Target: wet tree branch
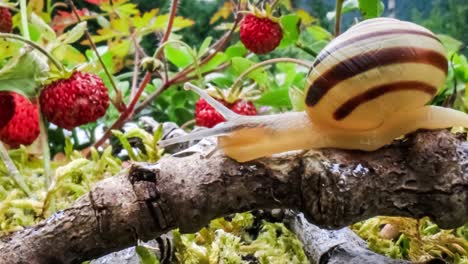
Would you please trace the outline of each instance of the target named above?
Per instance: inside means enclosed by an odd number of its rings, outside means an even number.
[[[455,136],[446,131],[418,132],[405,140],[373,152],[327,150],[287,153],[247,163],[240,164],[220,154],[205,158],[197,154],[181,157],[165,157],[156,164],[137,164],[130,170],[98,183],[93,191],[77,200],[72,207],[57,214],[36,226],[15,233],[0,239],[0,263],[79,263],[135,244],[137,239],[148,240],[159,236],[178,226],[182,232],[195,232],[207,224],[211,219],[232,213],[254,209],[287,208],[302,212],[307,220],[314,225],[336,229],[376,215],[386,215],[420,217],[428,216],[443,228],[452,228],[460,226],[468,220],[468,144],[463,136]]]

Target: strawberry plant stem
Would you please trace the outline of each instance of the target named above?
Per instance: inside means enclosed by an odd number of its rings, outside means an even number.
[[[46,189],[48,189],[51,181],[51,174],[50,161],[51,159],[50,154],[50,150],[48,138],[48,133],[45,119],[42,114],[40,110],[40,106],[38,103],[38,109],[40,117],[39,119],[40,131],[40,136],[41,144],[43,155],[43,160],[44,176]]]
[[[336,0],[336,4],[335,21],[335,31],[334,33],[336,38],[340,33],[341,22],[342,8],[344,0]]]
[[[283,62],[287,62],[297,64],[305,67],[310,68],[312,67],[312,63],[306,61],[290,58],[274,58],[276,59],[272,59],[261,62],[253,65],[243,72],[234,82],[231,87],[231,93],[235,95],[241,92],[242,88],[241,83],[244,78],[249,74],[255,70],[266,65],[276,63]]]
[[[30,40],[30,36],[28,24],[27,8],[27,4],[26,0],[20,0],[20,7],[21,21],[22,31],[23,35],[26,40]]]
[[[1,141],[0,144],[0,156],[4,163],[7,170],[13,179],[19,187],[27,196],[31,198],[33,197],[31,192],[28,186],[25,182],[23,177],[11,159],[6,148],[5,147]]]
[[[296,47],[301,49],[305,52],[314,57],[315,57],[319,54],[313,50],[302,43],[302,42],[299,41],[295,43],[295,45]]]
[[[1,33],[0,34],[0,38],[6,38],[18,40],[27,44],[40,52],[46,56],[59,70],[64,71],[64,68],[62,64],[57,60],[48,52],[40,46],[33,42],[21,36],[15,34]]]
[[[113,77],[103,60],[97,49],[97,47],[92,39],[91,35],[87,29],[85,29],[84,33],[86,37],[89,42],[92,49],[95,53],[97,58],[98,58],[99,62],[104,70],[106,75],[107,76],[116,95],[117,100],[111,100],[112,104],[121,112],[123,112],[126,108],[124,103],[122,99],[121,93],[117,86]],[[67,4],[68,4],[79,23],[82,22],[81,18],[77,10],[77,9],[72,0],[67,0]]]

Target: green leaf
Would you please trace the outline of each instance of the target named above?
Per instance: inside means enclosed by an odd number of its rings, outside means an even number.
[[[225,53],[228,57],[228,59],[235,57],[242,57],[246,55],[248,51],[245,47],[241,42],[238,42],[234,45],[233,45],[226,49]]]
[[[276,107],[291,107],[291,102],[289,98],[289,89],[285,88],[283,89],[271,90],[264,93],[256,102],[257,103],[261,105],[264,105]]]
[[[322,27],[317,25],[313,25],[306,28],[307,32],[312,35],[313,38],[318,41],[321,40],[331,40],[333,37],[331,33]]]
[[[281,17],[281,23],[280,21],[283,31],[283,38],[280,44],[280,47],[286,47],[293,44],[298,40],[300,32],[300,17],[295,14],[289,14],[291,15],[286,15]]]
[[[50,42],[54,41],[57,37],[55,32],[44,20],[33,12],[31,14],[31,23],[29,27],[29,28],[33,28],[33,30],[37,32],[39,37],[46,40]]]
[[[238,57],[234,57],[233,59],[232,57],[232,67],[237,74],[239,75],[255,64],[255,63],[245,58]],[[252,79],[259,84],[265,84],[268,80],[268,75],[264,69],[263,68],[259,68],[249,73],[247,76]]]
[[[69,44],[73,43],[79,40],[83,35],[87,27],[87,23],[85,21],[80,23],[75,26],[70,30],[58,37],[58,40],[60,43]]]
[[[164,51],[165,51],[165,55],[168,60],[175,65],[180,68],[183,68],[193,63],[193,59],[191,54],[187,47],[183,46],[174,47],[172,44],[168,44],[167,46],[166,44]]]
[[[0,70],[0,91],[14,91],[31,98],[36,96],[36,89],[47,76],[48,67],[45,61],[34,52],[27,52],[10,60],[7,65]]]
[[[438,34],[437,36],[442,43],[446,50],[449,55],[450,55],[455,52],[459,51],[463,44],[462,42],[448,35],[442,34]]]
[[[146,247],[144,246],[136,246],[136,248],[135,249],[140,259],[140,263],[143,264],[158,264],[160,263],[158,259],[154,253]]]
[[[359,4],[358,0],[346,0],[343,4],[342,11],[342,15],[352,11],[359,10]],[[328,12],[326,16],[327,18],[327,19],[331,20],[335,19],[336,13],[335,11],[330,11],[332,12]]]
[[[205,52],[207,52],[210,45],[213,39],[212,37],[207,37],[202,43],[199,49],[198,53],[198,57],[204,56]]]
[[[359,8],[363,17],[367,19],[372,18],[378,17],[383,13],[384,9],[384,4],[379,0],[359,0]]]
[[[80,63],[85,63],[86,59],[84,55],[78,50],[71,45],[60,45],[52,51],[52,55],[57,59],[64,64],[68,66],[75,66]]]
[[[221,52],[218,52],[215,56],[202,66],[201,65],[200,70],[203,74],[203,72],[207,72],[214,69],[220,65],[228,60],[228,56]]]
[[[292,106],[294,111],[304,111],[305,109],[305,97],[304,92],[296,87],[291,87],[289,90],[289,97],[291,101]]]
[[[17,55],[19,55],[21,49],[24,45],[24,43],[17,41],[16,41],[9,39],[4,38],[0,38],[0,60]]]

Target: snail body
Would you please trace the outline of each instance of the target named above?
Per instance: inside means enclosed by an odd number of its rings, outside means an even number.
[[[182,137],[160,141],[161,146],[208,136],[219,135],[219,146],[227,156],[242,162],[290,150],[323,148],[327,147],[371,151],[391,143],[395,138],[420,129],[438,129],[456,126],[468,127],[468,115],[462,112],[447,108],[426,105],[437,93],[439,88],[443,86],[447,75],[448,63],[443,46],[438,38],[429,30],[413,23],[389,18],[377,18],[358,23],[328,44],[318,55],[308,76],[305,92],[306,112],[293,112],[263,116],[241,116],[232,112],[200,89],[188,83],[185,85],[195,91],[225,117],[227,121],[211,129]]]

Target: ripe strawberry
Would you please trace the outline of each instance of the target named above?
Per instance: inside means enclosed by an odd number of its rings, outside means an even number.
[[[225,121],[221,114],[218,113],[212,106],[207,103],[204,99],[200,98],[196,103],[195,109],[195,113],[196,125],[210,128],[220,123]],[[247,101],[239,99],[233,103],[229,104],[223,100],[217,99],[222,103],[236,113],[243,115],[256,115],[257,113],[256,109],[252,102]]]
[[[255,107],[252,102],[243,100],[238,100],[233,103],[233,105],[229,108],[236,113],[243,115],[257,115],[257,111]]]
[[[200,98],[196,103],[195,108],[195,113],[196,125],[210,128],[220,123],[225,121],[225,120],[222,115],[217,112],[212,106],[207,103],[204,99]],[[221,100],[217,100],[219,101],[225,105],[226,105],[225,101]]]
[[[0,135],[0,140],[12,147],[16,147],[21,144],[26,145],[32,144],[39,135],[39,113],[36,105],[32,103],[25,97],[19,94],[12,92],[0,92],[0,125]]]
[[[45,117],[51,122],[60,127],[70,130],[78,126],[95,121],[104,115],[109,105],[109,99],[108,92],[101,78],[93,74],[78,72],[74,72],[70,78],[56,81],[46,86],[42,91],[40,95],[40,103],[41,109]]]
[[[0,32],[5,33],[11,33],[13,28],[12,25],[12,17],[11,13],[8,8],[2,7],[0,7]]]
[[[241,42],[245,45],[247,49],[257,54],[263,54],[268,53],[275,49],[280,43],[283,37],[283,33],[280,25],[276,22],[267,17],[259,17],[253,14],[247,14],[244,18],[241,25],[240,30],[240,36]]]

